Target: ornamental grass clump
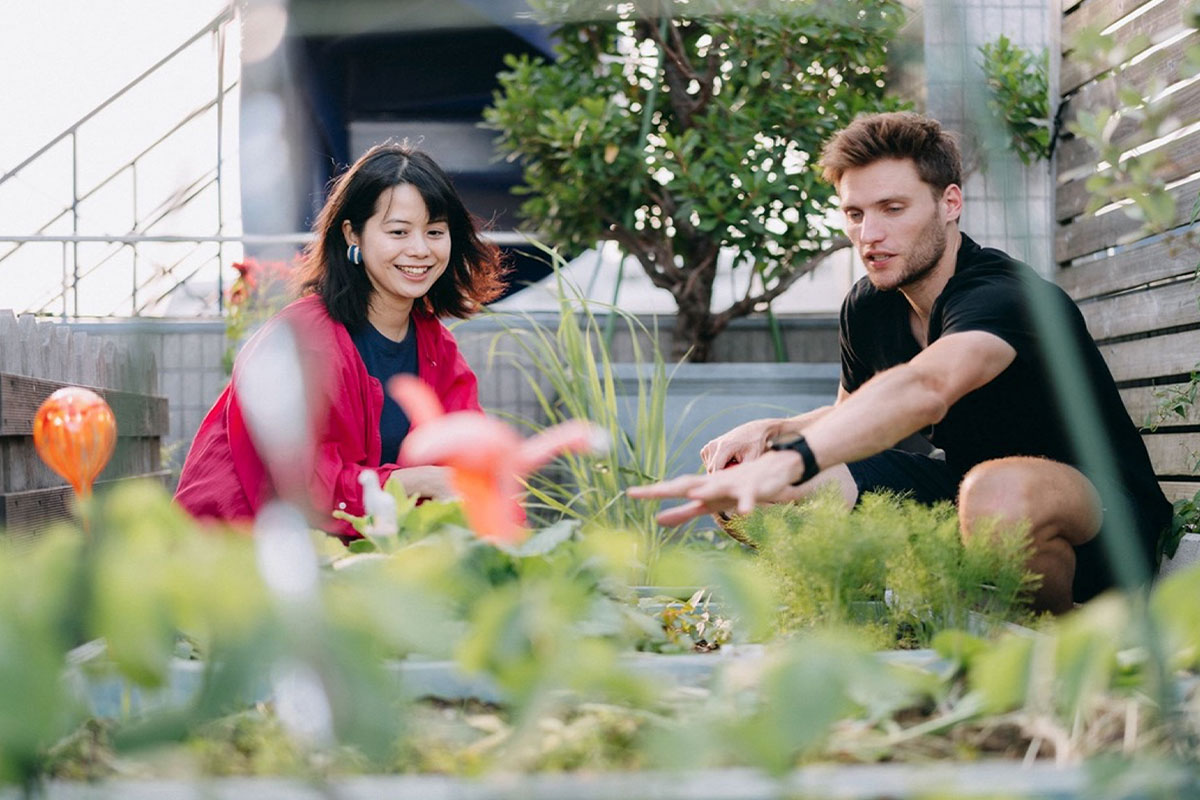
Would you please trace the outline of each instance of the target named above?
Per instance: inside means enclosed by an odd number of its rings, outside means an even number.
[[[604,455],[584,458],[575,454],[565,454],[551,468],[529,478],[527,508],[533,520],[547,525],[560,519],[575,519],[592,528],[630,531],[640,536],[643,579],[650,581],[664,547],[672,540],[686,539],[693,526],[668,531],[657,524],[653,505],[627,498],[626,487],[653,482],[672,474],[682,453],[694,447],[691,436],[677,436],[679,426],[687,421],[689,406],[677,419],[669,420],[666,413],[670,373],[658,345],[658,331],[647,328],[638,318],[615,307],[586,303],[582,292],[563,277],[561,255],[545,249],[557,273],[559,306],[557,327],[550,328],[527,314],[494,316],[504,330],[493,339],[488,359],[505,358],[521,373],[537,400],[545,425],[514,419],[538,431],[572,419],[589,420],[607,434],[612,445]],[[597,308],[625,327],[632,343],[633,362],[645,366],[637,372],[632,397],[618,397],[618,382],[605,325],[592,310]]]

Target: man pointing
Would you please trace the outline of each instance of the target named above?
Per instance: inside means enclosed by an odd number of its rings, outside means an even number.
[[[702,514],[734,510],[746,514],[758,504],[798,500],[833,482],[851,505],[864,492],[884,489],[906,493],[923,502],[956,501],[964,537],[991,519],[1028,524],[1031,543],[1030,569],[1043,577],[1035,605],[1060,614],[1113,584],[1096,536],[1105,534],[1103,509],[1113,498],[1101,498],[1092,480],[1082,470],[1054,395],[1051,363],[1041,348],[1030,309],[1032,292],[1042,293],[1068,324],[1088,380],[1076,389],[1091,396],[1119,458],[1120,488],[1134,513],[1141,552],[1150,564],[1160,532],[1170,522],[1171,508],[1158,486],[1147,452],[1077,308],[1065,293],[1001,251],[981,247],[958,229],[963,199],[960,156],[955,140],[933,120],[903,111],[862,117],[830,139],[820,158],[825,178],[836,188],[849,237],[868,271],[845,298],[840,315],[841,383],[835,404],[792,418],[757,420],[740,426],[707,444],[700,453],[709,474],[685,476],[629,490],[630,496],[648,498],[685,497],[690,502],[659,514],[662,524],[675,525]],[[896,446],[920,433],[929,444],[922,448]]]

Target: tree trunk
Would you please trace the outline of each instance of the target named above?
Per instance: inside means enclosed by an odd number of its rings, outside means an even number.
[[[681,266],[685,279],[671,290],[678,307],[672,337],[672,355],[676,361],[685,358],[692,362],[707,362],[711,357],[711,343],[719,332],[711,307],[713,286],[716,276],[719,245],[715,240],[700,236],[679,235],[673,242],[682,262]]]
[[[685,359],[691,362],[706,362],[710,360],[712,343],[715,336],[712,332],[713,316],[707,305],[701,306],[682,297],[677,297],[678,308],[671,339],[671,358],[676,361]]]

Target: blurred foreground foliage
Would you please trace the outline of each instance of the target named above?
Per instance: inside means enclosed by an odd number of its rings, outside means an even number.
[[[96,498],[88,513],[93,536],[67,524],[29,541],[4,540],[0,559],[0,776],[30,786],[46,775],[73,778],[284,774],[318,780],[365,772],[481,774],[494,770],[516,771],[754,766],[777,774],[816,759],[859,762],[1000,755],[1078,759],[1107,754],[1177,758],[1193,749],[1200,726],[1196,673],[1200,660],[1200,569],[1164,579],[1150,599],[1184,703],[1166,715],[1151,702],[1154,675],[1127,599],[1110,595],[1057,622],[988,639],[950,628],[930,634],[934,649],[909,658],[887,658],[845,618],[798,626],[794,598],[781,608],[773,592],[771,552],[723,551],[718,559],[683,548],[664,553],[665,576],[682,585],[707,587],[718,599],[706,609],[732,621],[726,654],[685,654],[683,659],[719,659],[719,677],[700,687],[674,677],[672,655],[636,654],[635,649],[671,650],[662,622],[635,600],[628,578],[636,572],[638,537],[566,523],[536,533],[520,548],[502,549],[479,541],[459,525],[453,508],[426,503],[401,512],[407,524],[393,543],[358,554],[316,538],[323,554],[318,603],[297,607],[266,588],[252,539],[237,531],[200,529],[151,484],[128,484]],[[938,509],[921,512],[882,497],[859,520],[819,507],[764,512],[746,528],[787,525],[800,537],[804,528],[789,515],[825,526],[828,537],[895,524],[892,564],[881,579],[866,565],[848,574],[847,585],[893,584],[915,536],[938,536]],[[503,702],[415,699],[396,664],[404,656],[411,663],[448,658],[464,673],[496,686]],[[956,575],[940,561],[912,578],[947,593],[977,567],[962,553]],[[118,709],[96,719],[92,705],[110,688],[119,696]],[[192,675],[194,691],[181,693],[180,675]],[[926,621],[928,607],[904,611]],[[678,616],[684,603],[663,601]],[[781,624],[793,632],[770,638]]]

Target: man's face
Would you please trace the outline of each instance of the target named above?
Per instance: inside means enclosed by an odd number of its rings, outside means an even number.
[[[917,283],[936,267],[946,248],[948,223],[957,218],[960,206],[959,187],[949,186],[939,199],[935,199],[930,186],[921,180],[912,161],[907,159],[885,159],[866,166],[846,170],[838,183],[837,190],[846,219],[846,232],[862,260],[873,285],[880,290],[900,289]]]

